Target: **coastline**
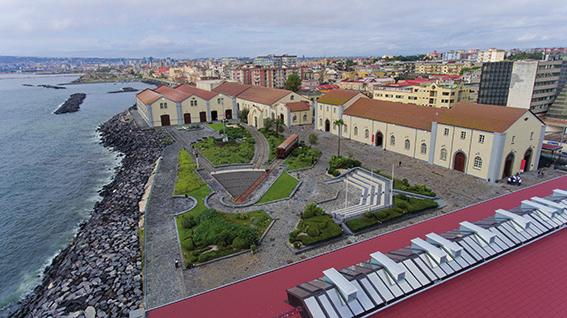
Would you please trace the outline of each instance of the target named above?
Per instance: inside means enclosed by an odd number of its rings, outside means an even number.
[[[142,280],[140,248],[137,235],[139,215],[138,202],[143,194],[146,181],[153,169],[153,165],[164,147],[162,142],[163,134],[153,130],[141,131],[134,125],[128,110],[114,116],[98,128],[102,145],[122,154],[122,159],[116,168],[112,180],[99,191],[101,198],[94,206],[88,219],[80,223],[72,241],[54,257],[44,271],[40,283],[21,301],[4,309],[4,313],[8,314],[12,317],[82,315],[86,309],[95,310],[97,317],[127,317],[130,311],[140,308],[143,304]]]

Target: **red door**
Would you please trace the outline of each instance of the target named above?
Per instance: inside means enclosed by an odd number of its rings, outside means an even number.
[[[170,116],[168,115],[162,115],[160,116],[161,122],[161,126],[169,126],[170,124]]]
[[[457,152],[455,155],[454,162],[454,170],[458,170],[459,171],[464,172],[465,168],[465,164],[466,158],[465,154],[461,152]]]
[[[200,122],[205,122],[208,120],[206,119],[207,115],[206,117],[206,112],[200,112]]]

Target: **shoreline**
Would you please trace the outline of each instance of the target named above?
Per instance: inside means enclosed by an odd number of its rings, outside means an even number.
[[[78,225],[75,235],[68,245],[59,252],[44,269],[40,283],[21,300],[4,308],[3,313],[11,317],[81,315],[87,308],[96,310],[97,317],[127,317],[129,312],[143,306],[143,297],[140,247],[137,234],[140,215],[138,203],[144,192],[144,186],[164,146],[162,142],[163,134],[156,131],[141,131],[135,125],[128,112],[124,111],[111,118],[97,129],[101,145],[122,155],[122,159],[115,167],[111,181],[103,186],[99,192],[100,198],[94,205],[89,217]]]

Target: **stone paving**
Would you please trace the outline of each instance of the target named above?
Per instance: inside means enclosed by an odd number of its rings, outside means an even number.
[[[410,182],[427,184],[448,204],[442,209],[356,236],[352,236],[331,244],[296,255],[291,247],[286,244],[289,232],[293,230],[299,220],[299,216],[306,204],[334,197],[339,193],[335,204],[344,204],[344,185],[340,183],[329,185],[322,183],[329,178],[325,173],[330,157],[336,153],[337,137],[328,134],[317,132],[319,142],[317,146],[324,153],[318,163],[311,169],[291,173],[304,182],[292,199],[265,205],[234,209],[219,205],[217,194],[209,200],[214,207],[227,212],[249,211],[263,209],[276,220],[255,255],[245,254],[211,263],[207,265],[181,271],[172,270],[173,259],[180,256],[172,217],[174,211],[167,211],[168,205],[157,207],[162,212],[156,216],[164,219],[159,222],[161,243],[152,242],[162,248],[154,257],[163,259],[152,261],[162,266],[147,268],[147,272],[157,270],[160,274],[148,273],[155,276],[154,289],[149,289],[148,305],[152,307],[213,288],[294,262],[345,246],[354,242],[378,235],[452,210],[516,190],[519,187],[502,184],[491,184],[471,176],[431,165],[426,162],[417,160],[352,141],[343,140],[341,143],[342,153],[359,159],[365,167],[390,171],[392,164],[396,163],[395,174],[397,178],[407,178]],[[174,178],[175,172],[164,171],[176,167],[164,163],[168,160],[164,154],[163,164],[156,180],[160,187],[170,187],[169,194],[172,190],[174,180],[163,180],[168,175]],[[536,177],[534,173],[525,174],[523,187],[555,177],[564,172],[548,170],[544,178]],[[299,134],[304,141],[313,131],[305,126],[291,131]],[[214,180],[204,171],[199,172],[211,186],[215,188]],[[155,200],[154,196],[160,197],[160,189],[152,196],[153,204],[158,204],[160,199]],[[158,276],[163,278],[163,282],[158,280]],[[401,167],[396,166],[402,160]],[[161,200],[169,200],[165,196]],[[197,138],[186,136],[190,139]]]

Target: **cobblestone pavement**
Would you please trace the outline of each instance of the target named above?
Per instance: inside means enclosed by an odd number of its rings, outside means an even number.
[[[441,214],[518,189],[518,187],[501,184],[491,184],[471,176],[434,166],[424,162],[355,142],[343,140],[341,144],[343,154],[350,155],[362,161],[365,167],[390,171],[393,163],[403,162],[401,167],[396,166],[395,173],[397,178],[406,178],[413,183],[425,183],[447,202],[445,207],[431,213],[419,215],[412,219],[387,226],[356,236],[350,236],[336,242],[296,255],[291,247],[286,244],[288,236],[299,220],[299,215],[307,203],[319,201],[335,197],[339,194],[336,204],[344,203],[344,183],[338,183],[329,185],[322,183],[329,178],[325,173],[330,157],[336,153],[337,137],[322,133],[317,133],[319,141],[317,147],[324,153],[314,168],[291,174],[304,181],[292,199],[264,205],[237,209],[231,209],[220,205],[214,195],[211,201],[214,207],[227,212],[248,211],[263,209],[276,220],[255,255],[244,254],[183,271],[183,280],[179,281],[177,272],[174,271],[176,287],[168,286],[169,282],[160,285],[163,294],[156,298],[154,304],[163,304],[166,299],[178,299],[180,294],[185,297],[294,262],[345,246],[354,242],[378,235]],[[533,173],[524,174],[524,187],[563,174],[558,171],[548,170],[544,178],[535,177]],[[304,141],[313,131],[305,126],[291,131],[299,134]],[[178,257],[178,248],[175,243],[172,251],[163,251],[167,258]],[[201,175],[211,184],[210,178],[205,171],[200,171]],[[167,235],[171,239],[176,233],[172,233]],[[167,231],[176,231],[170,227]],[[183,288],[181,292],[174,288]],[[156,182],[164,182],[161,178]],[[162,246],[164,250],[170,247]],[[163,266],[167,266],[165,259]]]

